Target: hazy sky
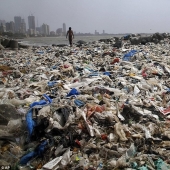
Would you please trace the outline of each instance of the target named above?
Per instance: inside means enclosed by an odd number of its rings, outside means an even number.
[[[37,20],[40,27],[44,23],[50,25],[50,31],[56,31],[57,28],[61,28],[63,23],[66,23],[66,29],[70,26],[72,27],[73,31],[85,33],[86,32],[94,33],[96,29],[100,34],[104,29],[106,33],[143,33],[166,32],[170,32],[170,0],[0,0],[0,20],[4,19],[7,22],[14,21],[14,16],[20,16],[25,19],[28,29],[28,16],[32,14],[35,16],[36,22],[37,27]]]

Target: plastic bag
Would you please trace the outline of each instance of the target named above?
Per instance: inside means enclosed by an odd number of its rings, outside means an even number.
[[[63,157],[61,161],[61,164],[65,166],[70,162],[70,158],[71,154],[70,148],[69,147],[63,155]]]
[[[58,157],[47,163],[43,166],[43,168],[52,170],[53,169],[57,169],[59,163],[62,159],[64,157],[61,156],[59,157]]]
[[[32,120],[32,109],[30,109],[26,116],[26,120],[28,132],[29,132],[29,136],[31,136],[32,133],[35,126],[35,122],[36,121]]]
[[[46,139],[45,141],[44,141],[33,150],[35,151],[32,151],[22,157],[19,162],[20,165],[25,165],[33,158],[37,156],[42,156],[43,153],[48,143]]]
[[[78,89],[73,88],[67,95],[67,97],[69,97],[73,95],[79,95],[80,93],[76,90]]]
[[[155,160],[155,164],[156,170],[169,170],[170,169],[170,165],[166,164],[163,160],[159,158],[156,162]]]

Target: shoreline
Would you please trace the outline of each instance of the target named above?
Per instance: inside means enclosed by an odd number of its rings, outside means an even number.
[[[170,34],[163,33],[163,34],[158,33],[152,34],[148,34],[144,33],[142,34],[131,34],[127,35],[123,34],[116,34],[98,35],[89,36],[87,35],[75,36],[73,40],[73,44],[75,44],[79,46],[82,45],[82,41],[84,45],[85,44],[92,43],[96,41],[102,41],[106,43],[109,43],[109,41],[114,39],[115,43],[114,47],[120,47],[124,40],[130,40],[130,42],[132,45],[145,44],[151,42],[157,43],[167,37],[170,37]],[[28,48],[32,46],[36,46],[38,47],[42,46],[46,47],[53,46],[61,46],[59,47],[69,46],[68,41],[69,40],[64,37],[66,36],[54,37],[31,37],[19,39],[10,39],[5,36],[6,37],[2,36],[0,37],[1,43],[4,47],[10,47],[15,48],[15,49],[19,47],[24,48]],[[13,41],[11,46],[10,42]],[[80,43],[81,41],[81,45]],[[4,42],[4,46],[3,44]]]

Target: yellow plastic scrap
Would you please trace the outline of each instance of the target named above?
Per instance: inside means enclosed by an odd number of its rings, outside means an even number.
[[[79,161],[80,160],[78,156],[76,156],[76,161]]]
[[[129,76],[131,77],[135,76],[135,73],[130,73]]]
[[[0,71],[2,71],[13,70],[14,68],[8,66],[2,65],[0,67]]]

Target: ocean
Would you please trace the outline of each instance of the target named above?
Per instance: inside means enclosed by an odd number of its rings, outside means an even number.
[[[68,38],[67,40],[65,36],[62,36],[58,37],[31,37],[17,40],[20,42],[27,45],[34,46],[35,44],[35,46],[39,45],[37,46],[42,46],[44,45],[49,46],[53,44],[57,44],[55,45],[61,44],[65,44],[69,45],[69,43]],[[73,43],[75,43],[80,40],[82,40],[86,42],[91,42],[96,41],[101,39],[105,39],[115,37],[120,37],[124,35],[120,35],[116,34],[118,35],[107,35],[91,36],[76,36],[76,34],[73,40]]]

